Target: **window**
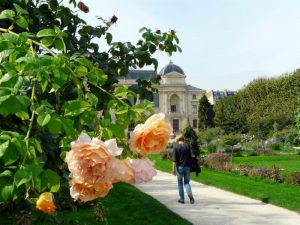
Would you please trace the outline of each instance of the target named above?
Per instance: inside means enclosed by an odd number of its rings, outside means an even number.
[[[171,111],[172,113],[176,112],[176,105],[171,105]]]
[[[197,114],[197,105],[192,105],[192,112],[193,114]]]
[[[193,119],[193,128],[197,128],[197,119]]]
[[[192,99],[196,99],[196,94],[193,94],[192,97]]]
[[[175,132],[179,130],[179,120],[178,119],[174,119],[173,122],[173,129]]]

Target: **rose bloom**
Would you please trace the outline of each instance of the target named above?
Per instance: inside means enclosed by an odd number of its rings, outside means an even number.
[[[122,182],[126,182],[128,183],[134,179],[134,174],[133,170],[130,165],[130,164],[125,161],[127,160],[120,160],[116,159],[116,165],[114,168],[112,175],[112,181],[113,183]]]
[[[131,136],[130,148],[135,152],[143,154],[157,153],[165,149],[166,147],[172,131],[170,124],[164,121],[165,116],[162,112],[157,114],[155,114],[148,118],[144,124],[140,124],[136,126]]]
[[[115,139],[107,140],[109,141],[103,142],[96,138],[91,139],[87,134],[83,133],[79,137],[76,141],[71,143],[72,150],[66,153],[66,159],[69,169],[71,173],[71,177],[76,177],[89,182],[90,183],[94,183],[106,181],[110,181],[111,177],[112,170],[115,165],[115,156],[120,155],[122,151],[122,149],[118,147]]]
[[[132,168],[134,175],[133,179],[129,182],[131,183],[138,184],[136,183],[146,182],[152,180],[153,176],[157,175],[153,165],[154,163],[147,158],[143,158],[141,159],[130,159],[126,160],[126,163]]]
[[[36,208],[41,211],[50,215],[51,214],[54,212],[55,212],[56,207],[53,201],[53,196],[51,192],[45,192],[41,194],[36,203]]]
[[[110,181],[106,182],[93,183],[87,182],[78,178],[73,178],[70,182],[71,187],[70,190],[71,197],[75,199],[75,200],[79,200],[83,202],[90,201],[95,199],[99,197],[103,197],[106,196],[112,187],[112,183]]]

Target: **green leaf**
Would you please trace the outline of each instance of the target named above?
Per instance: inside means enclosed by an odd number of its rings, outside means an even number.
[[[17,149],[16,150],[15,145],[11,144],[10,144],[5,152],[5,153],[2,158],[2,160],[5,166],[9,165],[13,163],[19,159],[19,153]]]
[[[16,13],[12,10],[6,9],[8,10],[3,10],[0,15],[0,19],[5,19],[14,20],[15,14]]]
[[[89,74],[88,78],[91,83],[97,86],[99,85],[100,86],[102,85],[107,81],[108,77],[103,71],[97,68],[94,68]]]
[[[125,130],[121,125],[117,124],[111,124],[109,128],[110,128],[114,135],[119,138],[124,138],[125,136]]]
[[[98,101],[98,97],[93,94],[89,92],[89,93],[86,94],[87,99],[88,99],[92,106],[93,104],[94,106],[97,105]]]
[[[29,119],[29,114],[27,112],[21,111],[23,112],[18,112],[14,114],[22,120],[26,120]]]
[[[28,14],[28,11],[27,11],[18,5],[19,4],[13,3],[14,6],[16,10],[17,14],[21,15],[24,14]]]
[[[16,172],[15,177],[14,176],[15,181],[14,181],[17,187],[21,186],[23,184],[27,183],[33,179],[33,177],[39,176],[43,170],[42,169],[39,165],[33,164],[29,165],[27,165],[21,169]]]
[[[47,125],[47,127],[50,132],[50,133],[55,134],[57,134],[61,132],[62,128],[62,123],[60,119],[58,118],[54,118],[52,117],[50,121]]]
[[[79,115],[85,111],[90,108],[90,104],[88,102],[80,100],[71,100],[73,101],[68,101],[65,105],[65,116],[75,116]]]
[[[27,29],[28,27],[28,23],[26,19],[22,16],[21,16],[16,20],[16,24],[20,27],[24,29]]]
[[[24,169],[20,169],[22,170],[18,170],[15,175],[14,180],[15,178],[15,183],[17,187],[21,186],[21,185],[26,183],[30,181],[32,178],[32,173],[29,172]]]
[[[54,41],[55,37],[44,37],[44,39],[43,37],[41,41],[42,43],[43,44],[47,47],[53,46],[52,45]]]
[[[61,51],[65,51],[66,47],[64,41],[61,39],[55,39],[54,44],[55,48]]]
[[[0,177],[12,177],[13,173],[9,170],[6,170],[0,174]]]
[[[113,38],[111,33],[106,33],[106,35],[105,39],[107,40],[107,44],[111,44],[112,40],[112,38]]]
[[[42,37],[55,37],[56,35],[55,31],[52,29],[49,28],[41,30],[37,33],[37,37],[41,38]]]
[[[30,103],[30,99],[26,96],[4,96],[0,97],[0,114],[5,116],[17,113],[18,112],[23,112],[21,111],[27,112],[27,107],[28,107]]]
[[[76,130],[74,128],[73,121],[69,119],[65,118],[62,119],[62,124],[65,131],[67,135],[72,137],[75,138],[76,136]]]
[[[1,196],[4,201],[6,201],[11,197],[13,190],[13,185],[10,181],[9,183],[6,182],[5,186],[1,188]]]
[[[12,42],[5,40],[1,40],[0,43],[0,52],[2,52],[2,51],[10,49],[15,48],[14,44]]]
[[[87,59],[79,57],[78,57],[74,60],[77,62],[83,66],[84,66],[91,70],[93,67],[93,63]]]
[[[40,114],[37,119],[38,124],[42,127],[43,127],[48,124],[51,118],[51,115],[46,113],[42,113],[44,114]]]
[[[40,153],[42,153],[43,150],[42,149],[41,144],[39,140],[34,138],[31,138],[30,140],[31,142],[34,146],[36,150]]]
[[[1,144],[0,145],[0,158],[4,155],[9,146],[10,141],[7,141]]]
[[[88,72],[88,69],[84,66],[77,66],[75,70],[76,74],[80,77],[86,76]]]
[[[47,186],[50,190],[50,192],[57,192],[60,188],[60,179],[59,175],[55,172],[51,170],[47,169],[46,171],[45,169],[41,175],[42,186]]]

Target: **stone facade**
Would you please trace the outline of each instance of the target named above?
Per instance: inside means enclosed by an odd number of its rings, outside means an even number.
[[[156,87],[158,90],[158,94],[155,94],[154,98],[155,112],[163,112],[166,116],[166,120],[172,125],[174,133],[180,132],[190,123],[191,127],[197,128],[197,116],[198,102],[201,97],[206,94],[205,90],[197,88],[187,84],[185,80],[186,76],[181,68],[171,62],[163,68],[159,74],[162,78],[160,84]],[[155,71],[139,70],[133,70],[135,71],[130,71],[127,77],[119,80],[119,84],[131,85],[135,83],[135,79],[139,77],[150,78],[156,75]]]
[[[224,91],[214,91],[212,90],[208,92],[207,93],[206,95],[209,101],[213,106],[217,100],[225,98],[227,96],[231,96],[236,94],[236,91],[230,91],[225,89]]]

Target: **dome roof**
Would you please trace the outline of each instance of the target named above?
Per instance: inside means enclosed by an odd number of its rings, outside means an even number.
[[[183,70],[178,66],[172,63],[174,62],[170,61],[170,63],[164,67],[162,69],[159,74],[162,75],[169,74],[167,73],[175,72],[185,75]]]

